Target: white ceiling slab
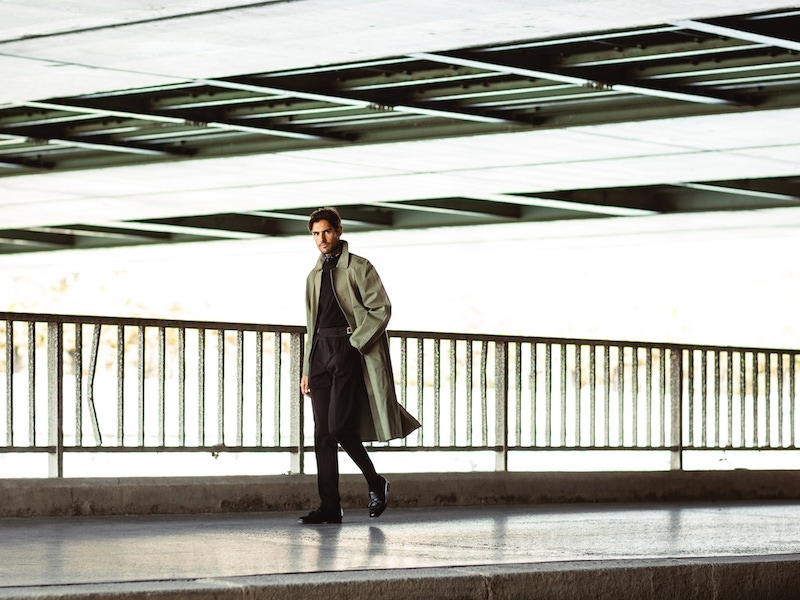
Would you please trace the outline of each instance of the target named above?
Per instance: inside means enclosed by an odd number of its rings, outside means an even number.
[[[154,218],[220,212],[398,200],[472,194],[524,193],[752,177],[777,177],[797,174],[800,131],[778,125],[800,121],[800,109],[749,114],[734,114],[510,134],[477,136],[460,140],[438,140],[355,147],[338,151],[326,149],[257,156],[226,158],[4,178],[0,179],[0,215],[5,227],[63,224],[67,214],[71,223],[86,218],[120,219]],[[748,135],[730,134],[746,126],[742,118],[754,118]],[[36,198],[48,200],[46,212]]]
[[[244,73],[263,72],[419,52],[432,52],[467,46],[662,23],[725,14],[781,8],[785,2],[764,0],[742,2],[675,0],[669,3],[645,3],[632,0],[574,0],[557,3],[541,0],[457,0],[427,1],[305,0],[240,3],[217,1],[193,2],[189,11],[186,4],[166,6],[90,1],[57,2],[53,0],[38,0],[34,3],[1,2],[0,56],[19,59],[16,64],[0,63],[0,81],[16,80],[30,68],[29,61],[40,61],[46,68],[61,65],[71,68],[71,78],[56,77],[46,86],[0,86],[0,103],[119,89],[119,73],[129,86],[143,86],[172,80],[229,76]],[[106,71],[106,83],[97,71]]]
[[[145,20],[174,17],[189,12],[184,4],[144,2],[135,0],[130,2],[117,2],[106,0],[42,0],[35,2],[11,0],[2,0],[3,20],[0,29],[3,35],[3,39],[55,34],[67,31],[79,31],[98,27],[128,24]],[[236,7],[242,4],[242,0],[194,0],[191,4],[191,13],[228,7]]]
[[[671,144],[678,148],[689,148],[709,150],[789,145],[797,141],[800,136],[800,109],[788,109],[786,110],[753,112],[742,115],[738,114],[705,116],[657,121],[618,123],[610,131],[607,126],[578,128],[577,130],[593,133],[614,139],[650,141],[655,140],[664,145]],[[746,127],[732,126],[737,123],[744,123]]]
[[[157,75],[134,73],[118,70],[99,69],[94,67],[67,63],[57,60],[46,60],[0,54],[0,103],[15,103],[58,96],[77,95],[93,89],[126,89],[142,86],[162,85],[177,82],[182,80]]]
[[[142,219],[196,214],[436,197],[545,192],[562,189],[608,187],[749,177],[774,177],[800,174],[800,110],[777,110],[448,139],[301,151],[281,154],[212,159],[0,178],[0,229],[104,220]],[[669,3],[626,0],[568,0],[558,3],[540,0],[454,0],[430,1],[303,0],[263,2],[196,0],[191,3],[113,2],[106,0],[40,0],[25,2],[0,0],[0,104],[257,72],[263,72],[592,31],[649,25],[785,7],[782,1],[675,0]]]

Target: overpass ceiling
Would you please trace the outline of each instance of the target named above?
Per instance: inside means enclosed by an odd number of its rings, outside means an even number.
[[[7,253],[303,234],[307,213],[326,203],[339,206],[349,231],[652,215],[683,212],[749,210],[800,205],[800,10],[774,8],[765,12],[702,17],[679,15],[667,21],[610,29],[572,31],[562,22],[560,35],[520,38],[518,27],[491,33],[492,43],[438,48],[409,39],[407,51],[381,55],[374,49],[349,61],[296,63],[287,68],[241,72],[230,66],[191,64],[192,77],[164,76],[154,67],[170,44],[154,45],[149,65],[93,67],[109,74],[110,83],[86,82],[87,91],[71,80],[24,78],[21,65],[41,65],[53,48],[87,48],[101,34],[118,35],[147,26],[200,28],[200,17],[229,18],[228,33],[245,26],[263,10],[300,11],[320,2],[207,3],[193,15],[105,15],[87,26],[49,32],[0,25],[0,77],[13,83],[0,94],[0,253]],[[75,57],[51,63],[52,69],[87,67]],[[242,65],[256,66],[251,47],[244,43]],[[127,78],[143,85],[108,87]],[[70,90],[80,92],[53,96],[46,92]],[[139,43],[158,33],[143,31]],[[398,46],[387,38],[386,50]]]

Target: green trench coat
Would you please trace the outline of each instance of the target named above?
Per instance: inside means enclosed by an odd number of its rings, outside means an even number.
[[[352,330],[349,343],[361,353],[363,371],[368,397],[368,411],[362,411],[360,430],[362,441],[385,441],[404,437],[420,427],[420,423],[398,403],[396,394],[386,329],[391,313],[390,301],[376,270],[366,258],[349,253],[347,241],[342,240],[342,252],[333,274],[335,295]],[[308,337],[304,357],[303,374],[308,375],[310,353],[313,343],[322,275],[323,256],[307,278],[305,295]]]

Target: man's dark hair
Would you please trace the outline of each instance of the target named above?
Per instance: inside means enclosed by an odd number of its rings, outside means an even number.
[[[308,223],[308,230],[311,231],[314,223],[324,220],[329,222],[329,223],[334,230],[338,230],[341,226],[341,216],[335,207],[324,207],[316,210],[310,215]]]

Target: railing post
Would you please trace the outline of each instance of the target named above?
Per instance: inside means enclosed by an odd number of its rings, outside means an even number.
[[[495,396],[495,442],[496,446],[495,459],[495,471],[508,471],[508,405],[509,399],[508,388],[508,343],[497,341],[495,345],[495,380],[494,384]]]
[[[304,333],[292,333],[290,344],[290,391],[289,395],[290,403],[290,442],[292,449],[290,461],[290,473],[299,474],[304,473],[304,410],[305,400],[300,389],[300,380],[302,376],[304,348]]]
[[[671,403],[670,412],[671,416],[670,437],[670,470],[675,471],[682,470],[683,433],[682,429],[683,387],[683,350],[679,348],[672,348],[670,352],[670,395]]]
[[[52,449],[48,455],[48,476],[61,478],[64,474],[63,467],[64,444],[63,439],[63,324],[55,322],[49,322],[47,332],[48,384],[48,446]]]

